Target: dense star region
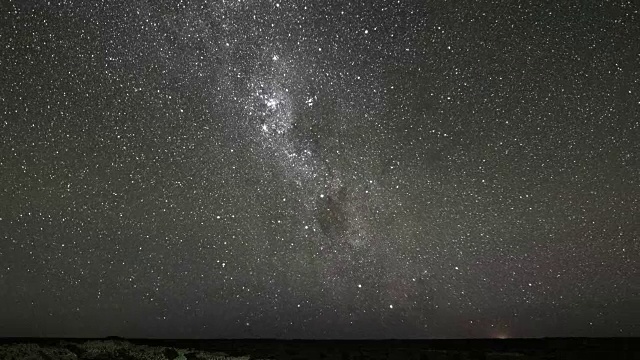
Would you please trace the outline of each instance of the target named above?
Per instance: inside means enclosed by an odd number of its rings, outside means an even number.
[[[0,336],[105,336],[191,338],[274,337],[283,338],[411,338],[581,336],[640,336],[640,46],[640,14],[637,2],[468,2],[401,0],[386,1],[224,0],[216,1],[98,1],[6,2],[0,13]]]

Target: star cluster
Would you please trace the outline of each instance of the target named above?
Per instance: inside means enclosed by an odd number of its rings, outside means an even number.
[[[183,337],[388,338],[640,335],[638,305],[640,294],[640,120],[640,12],[634,2],[596,3],[559,2],[523,3],[416,1],[205,0],[192,2],[96,1],[11,2],[0,8],[0,286],[0,336],[76,336]]]

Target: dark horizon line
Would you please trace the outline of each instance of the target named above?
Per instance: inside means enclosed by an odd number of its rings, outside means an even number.
[[[161,338],[151,337],[147,338],[141,337],[130,337],[130,338],[118,336],[94,337],[44,337],[32,336],[28,337],[20,336],[0,336],[0,344],[4,340],[123,340],[146,341],[302,341],[325,342],[329,341],[336,342],[347,342],[360,341],[364,342],[377,341],[404,341],[408,342],[425,341],[460,341],[489,340],[493,341],[512,340],[582,340],[627,339],[636,339],[640,340],[640,336],[593,336],[535,337],[471,337],[467,338],[463,337],[457,338],[270,338],[266,337],[244,338]]]

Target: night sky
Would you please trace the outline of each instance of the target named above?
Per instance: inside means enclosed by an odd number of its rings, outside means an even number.
[[[371,1],[367,0],[67,1],[4,1],[0,8],[0,336],[103,336],[193,338],[421,338],[571,336],[640,336],[640,5],[634,1]]]

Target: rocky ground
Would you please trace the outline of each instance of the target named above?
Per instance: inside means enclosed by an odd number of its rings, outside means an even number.
[[[640,359],[640,338],[567,338],[494,340],[488,339],[466,340],[436,340],[414,341],[407,340],[367,341],[330,341],[280,340],[169,340],[130,339],[110,337],[101,339],[0,338],[0,360],[213,360],[300,360],[304,359],[323,360],[444,360],[448,359],[465,360],[480,360],[581,359]]]
[[[0,344],[0,359],[7,360],[134,360],[249,360],[249,356],[241,357],[232,357],[222,353],[205,352],[192,349],[179,349],[167,347],[136,345],[126,341],[114,340],[97,340],[80,343],[63,341],[56,345],[47,345],[32,343]]]

